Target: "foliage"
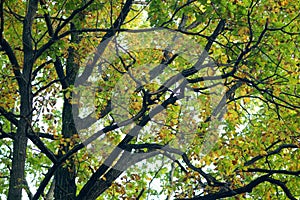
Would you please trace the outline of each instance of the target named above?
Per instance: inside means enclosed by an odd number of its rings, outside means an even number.
[[[275,0],[264,1],[246,0],[174,0],[164,1],[152,0],[68,1],[34,0],[1,1],[0,69],[0,191],[1,197],[16,200],[27,197],[32,200],[43,199],[215,199],[223,198],[234,199],[300,199],[299,127],[300,99],[299,79],[300,75],[299,59],[300,55],[299,1]]]

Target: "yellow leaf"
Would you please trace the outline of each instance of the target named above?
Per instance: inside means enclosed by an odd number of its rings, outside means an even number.
[[[68,99],[69,99],[71,94],[68,90],[65,94],[65,98]]]
[[[266,151],[262,151],[261,155],[264,156],[268,155],[268,152]]]

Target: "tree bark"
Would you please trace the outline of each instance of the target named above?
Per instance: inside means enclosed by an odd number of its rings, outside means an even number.
[[[10,200],[22,200],[22,193],[23,185],[25,178],[25,164],[26,158],[27,138],[27,134],[30,128],[32,119],[32,96],[31,77],[32,69],[34,61],[34,54],[32,46],[32,40],[31,35],[32,23],[37,10],[38,0],[31,0],[28,5],[28,9],[27,13],[23,22],[23,33],[22,37],[24,52],[24,57],[23,72],[19,75],[22,77],[17,77],[19,87],[20,97],[20,115],[21,117],[18,123],[17,132],[13,144],[13,149],[12,168],[10,172],[10,176],[8,198]]]
[[[76,176],[75,167],[73,163],[73,158],[68,159],[69,166],[61,165],[55,173],[55,199],[60,200],[68,200],[75,199],[76,195],[76,191],[75,176]],[[62,134],[64,138],[69,138],[73,135],[77,133],[77,131],[74,123],[74,119],[72,113],[72,106],[69,102],[70,99],[64,98],[64,103],[62,121],[63,121]],[[76,52],[74,48],[70,47],[68,53],[68,57],[66,65],[66,84],[62,83],[66,88],[62,87],[67,90],[67,86],[74,85],[75,80],[78,70],[78,63],[75,62]],[[103,38],[101,42],[107,42],[115,33],[114,29],[120,28],[129,12],[132,4],[133,0],[127,0],[122,9],[122,10],[112,26],[112,31],[106,33]],[[82,38],[75,32],[71,34],[71,41],[78,44]],[[70,25],[72,31],[81,27],[75,27],[75,26],[71,21]],[[114,181],[122,172],[113,173],[117,175],[113,177]],[[80,23],[84,16],[78,16],[78,19]],[[64,149],[65,153],[70,149],[67,145]],[[99,194],[94,194],[90,199],[94,198]],[[62,66],[56,66],[56,68],[60,67],[62,73]],[[85,69],[91,69],[89,66]],[[96,53],[101,54],[100,51]],[[62,155],[60,151],[60,156]],[[81,15],[81,13],[77,14]],[[103,188],[107,188],[107,186]]]
[[[74,160],[72,157],[67,161],[68,165],[64,164],[59,167],[55,173],[55,184],[54,195],[56,200],[71,200],[75,199],[76,195],[76,186],[75,182],[76,174],[76,169],[74,164]],[[63,110],[62,117],[62,132],[63,138],[72,138],[73,135],[77,133],[72,112],[72,106],[69,101],[71,100],[65,97],[64,98]],[[73,47],[70,47],[68,51],[68,55],[66,66],[66,73],[64,83],[62,83],[63,89],[67,89],[67,87],[74,84],[75,80],[78,70],[78,65],[75,61],[76,52]],[[76,43],[80,43],[80,38],[77,33],[72,33],[71,38],[72,42]],[[63,73],[63,67],[60,62],[56,62],[56,65],[61,65],[55,67]],[[62,151],[67,152],[70,148],[69,144],[65,145],[67,146],[62,146]],[[71,30],[75,29],[74,23],[71,23]],[[63,156],[63,153],[60,149],[59,156]]]
[[[76,192],[76,188],[75,179],[76,175],[75,166],[73,162],[73,158],[71,157],[67,162],[67,164],[63,164],[63,165],[59,167],[55,173],[55,184],[54,195],[56,200],[71,200],[75,199]],[[63,138],[68,138],[72,137],[72,135],[76,134],[76,130],[72,114],[72,107],[70,103],[69,103],[67,99],[65,99],[63,107],[63,125],[62,130]],[[69,150],[69,146],[62,146],[63,151],[67,152]],[[62,151],[60,151],[58,156],[62,156]]]
[[[26,154],[27,142],[26,131],[28,128],[27,122],[25,119],[21,119],[18,125],[17,132],[17,134],[13,143],[13,149],[12,168],[10,174],[9,191],[8,196],[8,200],[21,200],[22,196],[22,190],[23,186],[22,186],[25,174],[24,175],[25,166]]]

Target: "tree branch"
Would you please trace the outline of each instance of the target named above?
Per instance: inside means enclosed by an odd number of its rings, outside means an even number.
[[[283,144],[273,151],[268,152],[267,155],[260,155],[255,157],[248,161],[244,163],[244,166],[248,166],[253,164],[257,161],[265,157],[267,157],[271,155],[278,154],[282,149],[287,148],[300,148],[297,145],[293,144]]]
[[[32,200],[33,195],[31,191],[30,190],[29,184],[28,183],[26,179],[23,180],[24,185],[24,189],[26,192],[29,199],[30,200]]]
[[[45,12],[44,15],[45,20],[48,31],[49,36],[52,37],[54,33],[54,32],[51,21],[49,13],[45,11]],[[40,0],[40,4],[44,10],[48,9],[47,8],[47,7],[44,0]]]
[[[133,0],[126,0],[126,1],[120,13],[117,18],[113,24],[111,28],[112,31],[106,33],[103,37],[100,43],[97,48],[96,53],[91,63],[88,63],[85,69],[80,77],[77,78],[78,82],[82,83],[86,81],[91,74],[93,69],[100,57],[103,53],[111,38],[113,36],[116,34],[116,31],[113,31],[120,28],[124,22],[130,10]]]
[[[229,197],[235,196],[238,194],[242,194],[247,192],[251,192],[253,189],[254,188],[261,183],[266,182],[266,181],[276,185],[280,186],[286,194],[291,200],[296,200],[295,196],[294,198],[293,196],[287,187],[284,183],[280,181],[269,177],[271,175],[269,174],[265,175],[264,175],[252,181],[248,184],[246,186],[242,187],[232,190],[226,191],[222,191],[215,193],[210,194],[202,196],[198,196],[191,198],[179,199],[182,200],[214,200]]]
[[[0,133],[0,139],[7,138],[14,139],[14,133],[5,133],[7,132],[3,131],[2,126],[0,123],[0,131],[1,135]]]
[[[16,126],[18,125],[18,121],[16,117],[17,117],[16,115],[11,112],[6,111],[3,107],[0,106],[0,114],[3,116],[9,121]]]
[[[52,81],[38,89],[33,95],[33,97],[36,97],[39,93],[48,88],[55,83],[60,82],[62,81],[60,80],[52,80]]]
[[[38,66],[32,73],[32,80],[34,80],[37,75],[39,71],[49,64],[53,62],[53,60],[51,59],[47,61]]]
[[[28,134],[29,139],[41,150],[42,154],[43,153],[54,163],[58,162],[57,161],[57,159],[53,152],[48,149],[45,145],[43,141],[33,132],[31,132],[29,133]]]
[[[54,33],[54,36],[58,36],[58,34],[72,19],[78,14],[82,11],[84,10],[94,2],[94,0],[91,0],[89,1],[79,8],[73,11],[70,16],[66,19],[65,20],[59,27],[58,26]]]
[[[270,170],[266,169],[254,168],[249,168],[246,170],[242,170],[245,172],[258,172],[272,174],[278,173],[279,174],[293,175],[298,176],[300,175],[300,170],[296,171],[282,170]]]
[[[69,17],[67,19],[63,20],[63,23],[58,27],[56,29],[52,35],[52,36],[49,41],[45,44],[39,49],[37,50],[36,54],[36,58],[37,58],[42,55],[43,52],[45,51],[59,39],[58,35],[61,30],[78,14],[82,11],[84,10],[94,2],[94,0],[91,0],[89,1],[81,7],[73,11]],[[49,26],[48,29],[49,31]],[[51,32],[51,27],[50,30]]]
[[[291,193],[290,191],[285,184],[285,183],[282,182],[278,180],[277,180],[269,177],[265,180],[271,183],[272,184],[274,184],[280,186],[285,193],[289,199],[293,200],[297,200]]]
[[[4,50],[7,55],[9,59],[11,64],[12,64],[12,68],[16,78],[19,84],[23,84],[23,76],[20,70],[21,69],[17,59],[9,43],[3,38],[0,39],[0,44],[2,48],[2,50]]]

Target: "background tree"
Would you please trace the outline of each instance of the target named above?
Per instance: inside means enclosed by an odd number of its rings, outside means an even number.
[[[155,0],[135,1],[131,0],[49,1],[45,0],[11,1],[1,0],[0,60],[1,64],[0,135],[1,154],[0,193],[11,200],[19,200],[26,196],[30,199],[142,199],[158,197],[184,199],[215,199],[229,197],[240,199],[279,199],[283,198],[296,199],[300,197],[299,131],[299,1],[277,1],[200,0],[160,1]],[[164,39],[165,46],[143,46],[145,40],[155,44]],[[84,110],[90,101],[81,102],[91,97],[94,111]],[[126,93],[126,88],[134,87],[132,93]],[[151,38],[156,32],[164,37]],[[129,105],[122,105],[128,97]],[[189,44],[185,41],[194,41],[196,45]],[[130,49],[131,45],[140,49]],[[141,67],[151,63],[151,67]],[[93,70],[100,72],[94,76]]]

